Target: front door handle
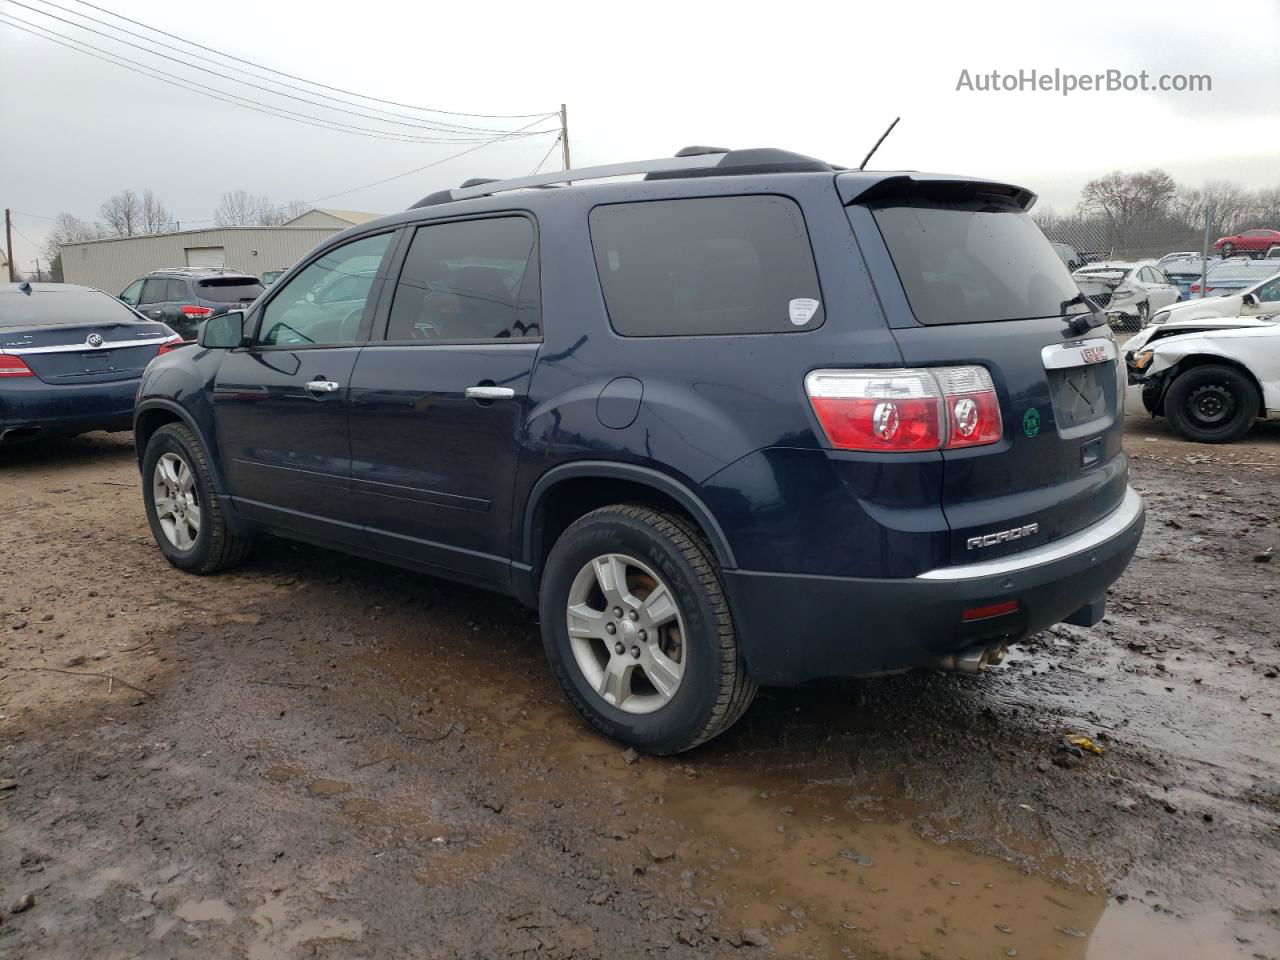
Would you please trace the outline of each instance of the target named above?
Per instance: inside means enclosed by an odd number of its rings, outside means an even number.
[[[338,391],[341,385],[333,381],[318,379],[306,383],[304,388],[311,392],[319,394],[324,393],[333,393]]]
[[[470,399],[477,400],[485,400],[489,401],[514,398],[515,392],[513,388],[488,385],[468,386],[465,391],[465,396]]]

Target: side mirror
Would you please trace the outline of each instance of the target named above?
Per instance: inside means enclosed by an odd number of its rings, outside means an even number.
[[[1243,296],[1243,304],[1246,306],[1255,307],[1259,305],[1260,301],[1256,294],[1250,293]]]
[[[224,314],[210,318],[201,325],[198,335],[198,345],[205,348],[230,349],[241,346],[244,338],[245,316],[244,311],[230,311]]]

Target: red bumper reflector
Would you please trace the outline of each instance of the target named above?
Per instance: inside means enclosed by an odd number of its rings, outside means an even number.
[[[1020,604],[1018,600],[1011,600],[993,604],[965,609],[962,614],[962,622],[970,622],[987,619],[1004,615],[1017,611]]]

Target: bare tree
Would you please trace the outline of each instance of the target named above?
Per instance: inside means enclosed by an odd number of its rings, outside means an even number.
[[[150,234],[167,232],[173,229],[173,222],[170,214],[165,206],[150,189],[144,191],[141,203],[140,220],[140,232]]]
[[[280,205],[263,207],[262,216],[262,224],[267,225],[280,225],[286,223],[307,211],[308,206],[299,200],[292,200]]]
[[[215,222],[220,226],[269,225],[279,225],[299,215],[307,209],[301,201],[296,200],[280,205],[273,204],[267,196],[258,196],[243,190],[236,190],[222,195],[219,205],[215,212]]]
[[[1280,186],[1258,190],[1255,195],[1255,201],[1252,218],[1258,227],[1276,229],[1280,229]]]
[[[110,236],[119,237],[134,236],[142,231],[142,204],[138,196],[131,190],[126,188],[109,199],[100,206],[100,214]]]
[[[61,244],[97,239],[102,236],[102,230],[95,224],[87,222],[69,213],[63,212],[58,214],[46,238],[42,251],[49,264],[49,276],[56,282],[62,282]]]
[[[1167,216],[1177,190],[1176,182],[1165,171],[1153,169],[1142,173],[1126,173],[1116,171],[1088,182],[1082,190],[1080,205],[1082,212],[1099,214],[1106,218],[1112,230],[1111,246],[1124,247],[1135,224],[1142,222],[1149,223]]]

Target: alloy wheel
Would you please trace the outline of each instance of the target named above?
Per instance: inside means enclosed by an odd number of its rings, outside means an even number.
[[[181,550],[192,550],[200,531],[201,510],[194,473],[186,462],[175,453],[166,452],[157,460],[152,481],[152,499],[160,526],[169,542]]]
[[[648,565],[632,557],[613,553],[596,557],[581,568],[569,590],[567,602],[567,627],[574,660],[586,681],[603,701],[629,714],[648,714],[662,708],[675,696],[684,675],[687,656],[682,615],[671,589]]]

